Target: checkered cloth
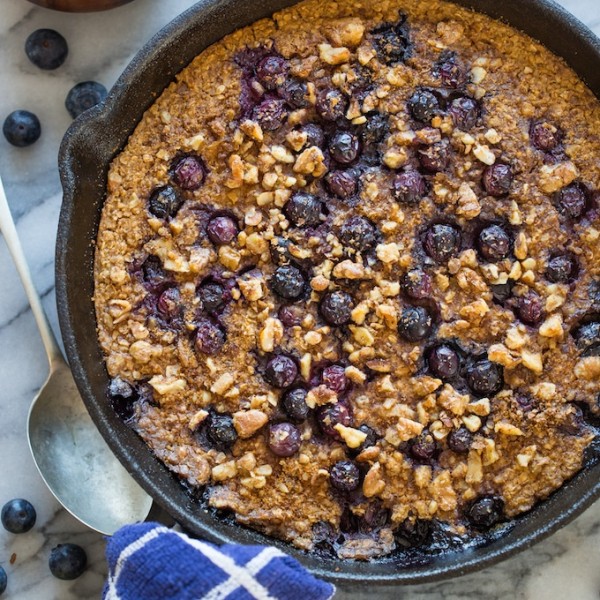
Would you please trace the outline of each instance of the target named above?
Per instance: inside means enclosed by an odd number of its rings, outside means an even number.
[[[294,559],[272,547],[232,545],[217,546],[197,540],[155,523],[142,523],[123,527],[108,540],[106,552],[110,572],[102,595],[105,600],[323,600],[332,598],[335,591],[334,586],[313,577]]]

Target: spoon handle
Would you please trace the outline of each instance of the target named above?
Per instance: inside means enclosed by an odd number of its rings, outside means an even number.
[[[51,368],[56,363],[63,360],[62,356],[45,314],[38,294],[34,286],[31,276],[20,242],[8,204],[1,178],[0,179],[0,229],[13,259],[25,290],[45,348]]]

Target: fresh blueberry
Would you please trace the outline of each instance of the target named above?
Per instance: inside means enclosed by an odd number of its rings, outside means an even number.
[[[511,240],[505,229],[498,225],[490,225],[481,231],[477,239],[477,246],[484,259],[491,262],[499,261],[505,258],[509,255],[511,246]]]
[[[239,232],[237,223],[235,221],[232,217],[224,215],[212,217],[208,224],[206,231],[209,238],[215,245],[224,245],[232,243],[236,239]]]
[[[306,314],[303,308],[299,306],[295,305],[284,305],[279,308],[278,315],[279,319],[285,327],[292,327],[301,325],[302,322]]]
[[[429,520],[414,518],[408,518],[403,521],[395,532],[395,536],[400,545],[406,547],[416,547],[424,545],[430,539],[431,533],[431,523]]]
[[[425,123],[429,123],[440,111],[440,106],[437,97],[431,92],[427,90],[416,90],[408,101],[408,108],[413,118],[418,121]]]
[[[256,76],[263,87],[269,90],[276,90],[285,83],[289,69],[288,63],[283,57],[276,55],[270,55],[262,59],[258,64],[256,68]]]
[[[350,492],[358,488],[360,484],[360,472],[356,464],[346,460],[335,463],[330,470],[330,484],[336,489],[343,492]]]
[[[298,368],[296,362],[288,356],[280,354],[271,358],[266,365],[264,375],[266,381],[274,387],[281,389],[286,388],[293,384],[298,374]]]
[[[338,402],[335,404],[328,404],[319,408],[317,412],[317,421],[321,429],[324,434],[337,440],[341,439],[339,434],[335,427],[338,424],[348,427],[352,425],[352,417],[349,409],[345,404]]]
[[[393,189],[394,197],[399,201],[408,204],[417,204],[427,193],[427,186],[424,178],[416,169],[408,169],[395,176],[393,183]]]
[[[271,289],[280,297],[290,300],[294,300],[300,298],[304,293],[306,289],[306,280],[301,270],[292,265],[284,265],[277,268],[271,277],[270,284]]]
[[[560,213],[571,219],[578,219],[586,212],[588,201],[588,195],[584,187],[578,183],[573,183],[563,188],[556,193],[555,198],[555,202]]]
[[[420,268],[416,268],[407,272],[402,279],[402,288],[404,292],[409,298],[421,300],[431,297],[433,289],[431,276]]]
[[[425,307],[414,307],[410,306],[404,308],[398,323],[398,334],[405,340],[411,342],[415,342],[423,340],[431,333],[433,326],[433,319]]]
[[[162,317],[170,320],[179,317],[182,311],[181,296],[178,288],[174,287],[171,287],[162,292],[158,299],[157,306],[158,310]]]
[[[429,369],[434,376],[444,379],[449,379],[455,376],[458,372],[460,364],[459,357],[456,351],[451,347],[445,344],[442,344],[433,348],[428,355],[428,363]]]
[[[285,101],[277,98],[267,97],[259,105],[254,108],[253,115],[254,119],[259,123],[264,131],[274,131],[280,128],[287,118],[288,112],[285,106]]]
[[[201,284],[198,289],[198,295],[201,301],[203,310],[210,313],[213,313],[218,311],[224,303],[224,288],[219,284],[209,280]]]
[[[3,125],[3,133],[7,141],[14,146],[21,147],[26,147],[31,145],[37,141],[41,134],[41,127],[40,122],[36,115],[28,111],[22,110],[18,110],[9,114],[6,118]]]
[[[577,271],[577,267],[573,258],[566,254],[553,257],[549,260],[546,270],[546,278],[553,283],[565,283],[573,279]]]
[[[450,432],[447,438],[448,447],[453,451],[457,453],[464,454],[469,451],[473,442],[473,435],[466,427],[462,426],[461,427]]]
[[[426,253],[435,261],[439,263],[445,262],[458,253],[460,249],[461,241],[461,235],[455,227],[444,224],[434,224],[425,233],[423,241],[423,245]]]
[[[302,388],[294,388],[285,392],[282,399],[282,407],[288,417],[294,422],[299,423],[304,421],[308,417],[310,410],[306,402],[307,391]]]
[[[284,83],[282,87],[278,91],[279,95],[284,98],[288,105],[295,109],[305,108],[311,105],[308,96],[308,88],[305,82],[294,79],[290,79]]]
[[[353,216],[342,225],[339,232],[339,238],[343,245],[359,252],[365,252],[372,248],[377,243],[377,229],[369,220],[361,216]]]
[[[442,52],[434,68],[434,74],[440,78],[443,86],[455,89],[463,85],[466,81],[466,76],[464,68],[457,56],[455,52],[445,50]]]
[[[358,156],[360,149],[360,142],[358,137],[351,132],[342,130],[334,133],[329,140],[328,148],[331,156],[337,163],[344,165],[354,162]]]
[[[24,533],[32,529],[36,521],[36,512],[32,504],[28,501],[24,499],[13,499],[8,502],[2,507],[1,514],[1,519],[3,527],[11,533],[16,534]]]
[[[596,356],[600,355],[600,321],[596,320],[585,323],[576,329],[573,334],[578,348],[583,356]]]
[[[543,311],[542,300],[536,292],[532,291],[528,291],[517,299],[516,310],[518,316],[521,321],[527,325],[536,326],[541,322],[543,315]]]
[[[182,205],[184,200],[176,191],[172,186],[163,186],[154,189],[151,193],[148,202],[148,211],[154,216],[161,219],[166,219],[175,217],[175,216]]]
[[[496,163],[487,167],[486,167],[483,173],[482,183],[488,195],[495,197],[502,197],[509,193],[513,178],[512,170],[510,166],[502,163]]]
[[[325,181],[328,191],[335,196],[344,200],[350,198],[356,194],[358,190],[358,175],[351,170],[341,171],[343,170],[334,170],[327,174]]]
[[[530,126],[529,133],[531,144],[537,149],[545,152],[549,152],[557,148],[561,141],[562,135],[561,131],[551,124],[544,121],[535,121]]]
[[[172,177],[175,183],[181,188],[185,190],[196,190],[201,187],[205,180],[207,172],[206,166],[200,157],[192,155],[188,155],[181,158],[176,161],[172,168]]]
[[[341,365],[335,364],[327,367],[323,370],[322,377],[322,383],[328,388],[338,393],[341,393],[345,391],[348,385],[348,380],[345,374],[345,368]]]
[[[45,70],[53,70],[61,66],[65,61],[69,51],[67,42],[63,36],[55,30],[49,29],[38,29],[29,35],[25,44],[25,51],[27,56],[32,63],[38,67]]]
[[[238,437],[232,417],[226,414],[213,413],[209,417],[207,428],[207,435],[210,441],[219,449],[227,449],[232,447],[236,441]]]
[[[471,503],[467,510],[466,515],[469,522],[477,529],[489,529],[503,519],[504,502],[500,497],[487,495],[489,496],[483,496]]]
[[[94,81],[87,81],[76,84],[69,92],[65,102],[66,109],[74,119],[87,110],[104,101],[107,95],[107,89],[101,84]]]
[[[477,362],[470,366],[466,374],[466,378],[468,386],[475,395],[482,397],[488,397],[497,394],[502,388],[504,384],[503,368],[499,365],[488,360],[484,359]]]
[[[301,445],[301,434],[298,428],[291,423],[282,422],[270,426],[269,431],[268,444],[270,449],[276,456],[283,457],[289,457],[297,453]]]
[[[480,115],[480,107],[476,100],[468,96],[462,96],[453,100],[448,108],[448,112],[457,128],[463,131],[468,131],[475,127]]]
[[[294,194],[287,202],[284,207],[283,211],[287,218],[294,226],[301,227],[315,227],[319,225],[322,208],[322,203],[315,195],[308,193],[299,191]]]
[[[85,551],[81,546],[70,543],[60,544],[51,550],[49,561],[49,569],[53,576],[62,580],[74,580],[83,574],[87,565],[87,556]]]
[[[411,441],[409,449],[410,456],[417,461],[424,462],[429,462],[434,458],[439,449],[436,441],[429,432],[425,431]]]
[[[213,355],[217,354],[221,349],[225,342],[225,334],[221,327],[207,319],[202,319],[198,322],[195,340],[195,347],[201,354]]]
[[[380,26],[373,30],[372,36],[379,59],[386,65],[392,65],[404,61],[410,54],[410,42],[408,25],[406,22],[406,17],[402,17],[397,23],[387,23]]]
[[[450,160],[450,147],[449,142],[446,138],[441,141],[422,148],[417,151],[419,162],[423,169],[431,173],[435,173],[443,171],[447,168]]]
[[[316,108],[317,112],[323,120],[332,122],[344,117],[348,106],[348,101],[341,91],[334,89],[324,89],[317,95]]]
[[[313,123],[309,123],[300,127],[300,131],[306,133],[307,139],[306,146],[310,147],[315,146],[321,148],[324,146],[325,140],[325,134],[323,130],[319,125]]]
[[[361,141],[366,146],[376,145],[385,139],[389,131],[389,122],[388,117],[384,114],[376,111],[372,111],[365,116],[367,120],[361,133]]]
[[[3,594],[7,587],[8,581],[7,575],[6,572],[3,567],[0,566],[0,595]]]
[[[324,320],[330,325],[339,326],[347,324],[350,320],[352,311],[354,307],[354,303],[352,297],[348,293],[341,291],[333,291],[325,294],[319,305],[319,311]]]

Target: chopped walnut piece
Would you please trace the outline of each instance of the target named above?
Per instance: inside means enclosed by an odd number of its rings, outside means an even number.
[[[600,380],[600,356],[591,356],[580,359],[575,366],[575,374],[578,379],[589,381],[596,381]]]
[[[477,415],[473,414],[472,415],[464,416],[463,415],[462,420],[467,429],[473,433],[477,431],[481,428],[482,423],[480,418]]]
[[[339,423],[334,426],[334,428],[339,434],[349,448],[357,448],[367,439],[367,434],[357,429],[345,426]]]
[[[399,247],[396,243],[392,242],[387,244],[379,244],[376,249],[376,252],[378,259],[387,264],[394,263],[398,262],[400,258],[400,251]]]
[[[505,342],[506,346],[512,350],[517,350],[523,347],[528,341],[528,337],[521,332],[517,327],[512,327],[514,328],[509,329],[506,335]]]
[[[239,288],[246,300],[253,302],[263,297],[263,283],[264,281],[262,275],[254,275],[254,271],[248,276],[239,278],[238,283]]]
[[[149,362],[157,351],[156,347],[146,341],[142,340],[138,340],[131,344],[129,348],[129,353],[133,359],[142,364],[145,364]]]
[[[467,467],[467,471],[465,481],[470,484],[476,483],[480,483],[483,479],[483,467],[481,457],[479,453],[475,450],[470,450],[468,456]]]
[[[554,314],[547,318],[544,323],[540,326],[539,330],[539,334],[544,337],[551,338],[559,338],[563,336],[562,317],[560,314]]]
[[[539,352],[532,352],[526,349],[522,349],[521,352],[522,364],[527,368],[533,372],[539,375],[543,372],[543,365],[542,354]]]
[[[235,462],[236,461],[232,460],[225,463],[213,467],[211,475],[213,480],[217,482],[224,481],[232,478],[237,475],[237,467]]]
[[[494,440],[486,437],[483,441],[483,447],[481,455],[483,465],[487,466],[494,463],[499,460],[500,456],[497,451],[496,444]]]
[[[466,408],[469,403],[470,398],[469,394],[460,395],[451,385],[446,384],[438,396],[438,401],[439,405],[454,414],[460,416],[464,414]]]
[[[480,417],[489,415],[491,411],[491,404],[489,398],[483,398],[476,401],[469,403],[466,408],[467,411]]]
[[[265,352],[272,352],[282,339],[284,332],[284,327],[280,320],[269,316],[265,321],[264,325],[259,334],[259,347]]]
[[[413,420],[404,417],[400,417],[397,424],[396,428],[398,436],[400,441],[403,442],[407,441],[421,434],[425,426]]]
[[[441,21],[437,24],[436,29],[437,33],[440,37],[444,44],[449,45],[455,44],[458,40],[462,38],[464,33],[464,26],[458,21],[451,20],[449,21]]]
[[[514,369],[522,362],[520,356],[513,355],[509,349],[504,344],[494,344],[488,348],[488,359],[501,365],[508,369]]]
[[[573,182],[578,177],[579,173],[573,162],[569,161],[552,165],[545,164],[540,168],[539,181],[539,186],[542,191],[547,194],[553,193]]]
[[[457,207],[456,212],[459,216],[463,216],[467,219],[472,219],[478,216],[481,211],[481,206],[475,193],[471,187],[464,181],[459,188],[457,198]]]
[[[249,119],[245,119],[240,125],[240,129],[249,137],[254,140],[258,142],[263,142],[264,136],[263,131],[259,123]]]
[[[555,397],[556,393],[556,385],[552,383],[548,382],[541,382],[541,383],[534,385],[530,388],[533,395],[538,398],[542,400],[549,401]]]
[[[238,469],[241,469],[249,472],[254,470],[257,464],[255,455],[251,452],[247,452],[247,453],[237,460],[237,465]]]
[[[251,409],[246,411],[238,411],[233,414],[233,420],[234,426],[240,438],[246,438],[250,437],[266,424],[268,420],[267,414],[259,410]]]
[[[524,448],[522,452],[517,455],[516,460],[519,465],[524,468],[528,467],[531,461],[537,453],[537,445],[531,445]]]
[[[496,158],[494,154],[487,145],[481,145],[477,144],[473,149],[473,153],[478,160],[487,165],[494,165]]]
[[[365,278],[365,269],[362,263],[356,263],[350,260],[345,260],[335,265],[333,269],[332,273],[335,278],[344,278],[352,280]]]
[[[457,503],[456,493],[453,487],[450,472],[445,470],[434,478],[428,489],[429,492],[437,503],[440,510],[445,511],[455,510]]]
[[[504,421],[498,421],[494,427],[494,431],[510,436],[520,436],[524,435],[523,431],[517,427],[511,424]]]
[[[337,46],[347,46],[352,48],[356,47],[361,43],[365,31],[365,27],[361,19],[357,18],[344,18],[342,19],[336,19],[330,22],[325,28],[325,32],[328,38]]]
[[[351,54],[350,49],[343,47],[334,48],[329,44],[319,44],[319,49],[320,57],[322,61],[330,65],[338,65],[343,64],[349,61]]]
[[[345,368],[345,374],[348,379],[355,383],[360,384],[365,383],[367,375],[355,366],[349,366]]]
[[[325,163],[325,159],[322,150],[315,146],[311,146],[303,151],[297,158],[293,168],[295,172],[316,177],[322,177],[327,171],[327,167]]]
[[[286,135],[286,140],[288,144],[294,151],[299,152],[305,145],[307,141],[308,137],[306,132],[301,130],[292,130]]]
[[[224,373],[214,382],[210,389],[211,392],[218,395],[222,395],[226,393],[232,386],[234,382],[233,376],[229,373]]]
[[[432,470],[431,466],[427,465],[419,465],[415,467],[414,472],[415,485],[421,489],[427,488],[431,482],[432,478]]]
[[[335,392],[324,385],[320,385],[313,388],[306,395],[305,401],[309,408],[314,408],[329,403],[333,403],[337,402],[337,395]]]
[[[194,414],[190,420],[188,424],[189,429],[193,431],[197,429],[199,425],[205,421],[209,414],[208,411],[201,409]]]
[[[365,476],[363,483],[363,493],[366,498],[370,498],[381,494],[385,488],[385,483],[381,478],[381,466],[379,462],[375,462],[371,467]]]

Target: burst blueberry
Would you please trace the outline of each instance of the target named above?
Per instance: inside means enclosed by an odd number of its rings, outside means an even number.
[[[268,90],[275,90],[283,85],[286,80],[289,68],[288,62],[283,57],[276,55],[269,55],[262,59],[258,64],[256,68],[256,75],[259,82]]]
[[[288,220],[294,225],[298,227],[316,227],[320,222],[320,218],[322,210],[322,203],[315,195],[305,192],[296,192],[284,206],[283,211]]]
[[[216,312],[224,305],[224,288],[219,284],[213,281],[208,280],[201,284],[198,289],[198,295],[201,301],[202,307],[203,310],[210,313]]]
[[[195,338],[195,347],[200,353],[210,355],[216,355],[221,349],[225,343],[225,334],[222,328],[218,325],[207,319],[200,319],[197,324],[197,328]]]
[[[279,296],[285,299],[291,300],[295,300],[301,297],[304,293],[306,289],[306,280],[302,272],[296,267],[292,265],[284,265],[277,268],[271,277],[270,284],[271,289]]]
[[[503,369],[499,364],[483,359],[472,364],[468,369],[466,375],[467,384],[473,393],[480,397],[489,397],[495,395],[503,388],[504,382]]]
[[[65,103],[66,108],[72,118],[76,118],[81,114],[105,100],[107,93],[106,87],[96,81],[86,81],[77,84],[70,90],[66,98]]]
[[[561,141],[562,135],[559,129],[549,122],[543,121],[537,121],[530,124],[529,134],[532,145],[537,149],[546,152],[550,152],[556,149]]]
[[[442,86],[453,88],[458,88],[466,83],[466,76],[464,68],[456,53],[451,51],[445,50],[441,54],[434,68],[434,72],[441,80]]]
[[[477,246],[484,259],[491,262],[496,262],[505,258],[509,255],[511,246],[511,240],[508,234],[504,228],[498,225],[492,225],[483,229],[479,234],[477,241]]]
[[[466,427],[462,426],[458,429],[455,429],[451,431],[447,438],[448,447],[453,451],[460,454],[467,454],[471,447],[473,442],[473,435]]]
[[[417,152],[419,162],[423,169],[424,169],[430,173],[437,173],[445,170],[449,164],[450,158],[450,147],[448,139],[443,139],[443,140],[420,149]]]
[[[332,122],[341,119],[345,115],[348,105],[348,101],[342,92],[336,89],[325,89],[320,92],[317,98],[316,107],[317,112],[323,120]]]
[[[65,61],[69,51],[67,42],[63,36],[55,30],[49,29],[38,29],[29,35],[25,44],[25,51],[27,56],[32,63],[38,67],[45,70],[54,70],[61,66]]]
[[[265,380],[274,387],[281,389],[287,388],[293,384],[298,374],[298,368],[296,362],[290,357],[283,354],[279,354],[271,358],[266,365],[264,373]]]
[[[477,124],[480,114],[480,107],[476,100],[468,96],[462,96],[451,101],[448,111],[456,127],[463,131],[468,131],[474,128]]]
[[[528,291],[517,299],[516,311],[520,320],[527,325],[536,326],[541,322],[543,315],[543,311],[542,300],[536,292],[532,291]]]
[[[585,212],[587,208],[588,200],[587,190],[579,183],[573,183],[563,188],[556,193],[555,198],[555,202],[560,213],[569,218],[575,220],[580,218]]]
[[[372,36],[379,60],[388,65],[392,65],[406,60],[410,54],[410,41],[408,25],[406,21],[406,17],[402,17],[397,23],[387,23],[380,26],[373,30]]]
[[[225,215],[221,215],[212,218],[208,223],[206,231],[209,238],[215,245],[224,245],[232,243],[236,239],[239,232],[237,224],[233,218]]]
[[[365,252],[372,248],[376,243],[378,238],[376,228],[369,220],[364,217],[356,215],[350,218],[341,227],[339,233],[339,238],[343,245],[359,252]]]
[[[62,580],[73,580],[79,577],[85,572],[87,565],[87,555],[84,549],[80,545],[69,543],[60,544],[51,550],[49,561],[49,569],[53,576]]]
[[[451,225],[441,224],[434,224],[424,234],[423,245],[426,253],[436,262],[442,263],[447,261],[459,252],[461,243],[461,236],[457,229]]]
[[[358,178],[356,173],[351,170],[334,170],[327,174],[325,181],[328,191],[335,196],[344,200],[346,200],[356,195],[358,191]]]
[[[495,525],[503,519],[504,502],[500,497],[488,495],[479,498],[471,503],[467,510],[466,515],[468,520],[475,528],[484,530],[490,528]]]
[[[546,278],[553,283],[565,283],[574,278],[577,269],[576,264],[573,258],[566,254],[558,255],[549,260],[546,270]]]
[[[279,319],[285,327],[292,327],[301,325],[302,322],[306,314],[305,310],[300,306],[296,305],[284,305],[279,308],[278,315]]]
[[[341,439],[339,433],[334,427],[339,424],[348,427],[352,425],[352,417],[349,409],[347,405],[339,401],[335,404],[328,404],[318,409],[317,414],[317,421],[323,433],[328,436],[337,440]]]
[[[303,388],[294,388],[285,392],[282,399],[282,407],[288,417],[294,422],[299,423],[304,421],[308,417],[310,410],[306,402],[307,391]]]
[[[308,88],[305,82],[294,79],[290,79],[284,83],[284,84],[278,91],[279,95],[285,100],[289,106],[295,109],[305,108],[311,105],[308,96]]]
[[[449,379],[455,376],[458,372],[460,364],[457,352],[450,346],[446,344],[442,344],[435,347],[429,352],[428,359],[428,363],[429,369],[434,376],[443,379]]]
[[[167,219],[175,217],[183,203],[183,199],[172,186],[167,186],[169,185],[156,188],[152,191],[148,201],[148,211],[154,216],[161,219]]]
[[[356,464],[346,460],[335,463],[330,470],[330,484],[336,489],[343,492],[350,492],[358,488],[360,484],[360,472]]]
[[[209,416],[207,427],[207,436],[217,449],[225,450],[231,448],[238,439],[238,435],[234,425],[231,415],[214,413]]]
[[[31,503],[24,499],[19,498],[8,501],[2,508],[0,516],[3,527],[12,534],[20,534],[25,533],[32,529],[35,524],[37,515],[35,509]]]
[[[158,310],[162,317],[170,320],[176,318],[180,315],[182,310],[181,297],[179,290],[175,287],[171,287],[162,292],[158,299],[157,306]]]
[[[203,161],[199,156],[189,155],[178,159],[174,164],[172,168],[172,177],[174,182],[182,189],[191,191],[199,189],[205,181],[207,169]]]
[[[429,123],[440,111],[440,106],[437,97],[431,92],[427,90],[417,90],[410,98],[408,101],[408,106],[410,113],[415,120],[425,123]]]
[[[416,169],[408,169],[395,176],[393,183],[393,189],[394,197],[399,201],[408,204],[417,204],[427,193],[427,186],[424,178]]]
[[[17,110],[9,114],[6,118],[3,125],[3,133],[7,141],[12,145],[18,147],[26,147],[31,145],[37,141],[41,134],[41,125],[39,119],[35,114],[25,110]]]
[[[383,141],[389,132],[389,121],[386,115],[377,111],[373,111],[364,116],[367,120],[361,133],[361,140],[363,144],[368,146],[377,144]]]
[[[334,133],[329,140],[328,148],[331,156],[337,163],[345,165],[349,164],[355,161],[358,156],[360,149],[360,142],[357,136],[351,132],[342,130]]]
[[[433,288],[431,276],[420,268],[416,268],[407,272],[402,279],[402,289],[409,298],[421,300],[432,297]]]
[[[301,445],[301,435],[299,429],[291,423],[282,422],[270,426],[268,440],[269,449],[277,456],[282,457],[289,457],[297,453]]]
[[[334,364],[324,368],[322,375],[322,381],[323,385],[339,394],[345,391],[349,383],[345,373],[345,369],[342,365]]]
[[[596,356],[600,355],[600,321],[596,320],[587,322],[575,329],[573,334],[578,348],[583,356]]]
[[[259,123],[264,131],[274,131],[280,128],[287,118],[288,112],[285,106],[285,101],[277,98],[267,97],[259,105],[254,108],[253,115],[254,119]]]
[[[398,323],[398,334],[405,340],[411,342],[416,342],[424,339],[429,336],[433,328],[433,320],[427,309],[423,307],[414,307],[410,306],[403,309]]]
[[[431,522],[428,520],[409,517],[403,521],[395,532],[396,539],[401,546],[417,547],[426,544],[431,536]]]
[[[339,291],[330,292],[325,294],[319,305],[319,311],[324,320],[330,325],[339,326],[347,324],[351,318],[351,313],[354,307],[354,303],[352,297],[347,292]]]
[[[489,195],[495,197],[502,197],[509,193],[513,178],[512,170],[510,166],[502,163],[496,163],[493,165],[486,167],[483,173],[482,181],[484,188]]]
[[[438,451],[438,445],[436,441],[429,432],[425,431],[411,441],[409,452],[411,457],[415,460],[421,462],[429,462],[434,458]]]
[[[309,123],[300,127],[300,131],[304,133],[307,139],[306,144],[307,147],[315,146],[321,148],[324,146],[325,140],[325,134],[323,130],[319,125],[313,123]]]

